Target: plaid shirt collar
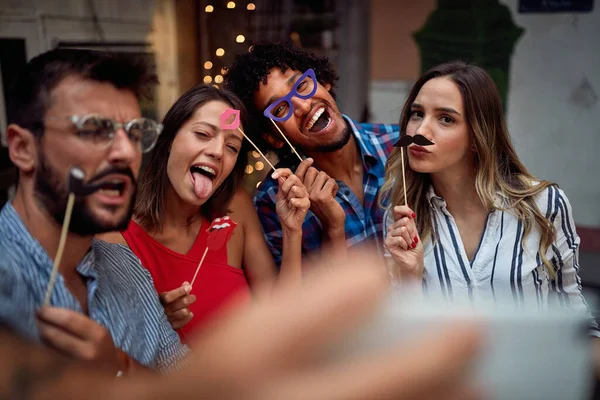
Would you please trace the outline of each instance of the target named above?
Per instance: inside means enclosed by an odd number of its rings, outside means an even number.
[[[358,125],[351,119],[347,115],[342,115],[347,124],[347,126],[351,128],[354,136],[358,144],[360,149],[361,155],[366,172],[367,171],[378,163],[380,163],[380,159],[375,156],[376,152],[374,148],[371,143],[365,141],[366,136],[367,138],[366,131],[362,125]]]

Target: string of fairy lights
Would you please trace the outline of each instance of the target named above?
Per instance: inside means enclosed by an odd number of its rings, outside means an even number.
[[[206,60],[203,65],[205,72],[203,79],[204,84],[212,84],[217,87],[222,83],[224,79],[223,77],[227,72],[226,68],[222,67],[218,73],[214,75],[214,76],[210,73],[217,62],[217,60],[222,58],[226,53],[225,48],[220,47],[215,50],[214,54],[218,59]],[[252,175],[256,172],[264,171],[265,165],[263,161],[257,160],[262,156],[256,151],[252,151],[251,154],[254,160],[245,167],[245,174]],[[235,42],[241,44],[246,42],[246,38],[242,33],[235,35]],[[209,13],[213,13],[215,10],[215,5],[209,4],[205,6],[204,12]],[[256,6],[253,2],[246,3],[246,11],[252,11],[256,10]],[[228,1],[226,5],[227,9],[233,10],[239,5],[232,1]],[[260,184],[260,179],[256,185]],[[251,46],[247,49],[250,50]]]
[[[226,73],[226,69],[221,67],[220,73],[215,75],[214,77],[209,73],[203,77],[203,83],[208,84],[213,83],[217,85],[222,83],[224,78],[223,77]],[[243,43],[246,41],[246,37],[242,34],[237,34],[235,38],[236,43]],[[216,57],[223,57],[225,54],[225,49],[222,47],[220,47],[215,50]],[[208,71],[212,70],[213,66],[213,61],[207,60],[204,64],[204,69]],[[256,9],[256,5],[250,1],[246,6],[246,10],[250,11],[254,11]],[[215,9],[213,5],[209,4],[205,6],[205,13],[213,13]],[[238,5],[233,1],[229,1],[226,5],[227,9],[235,9]]]

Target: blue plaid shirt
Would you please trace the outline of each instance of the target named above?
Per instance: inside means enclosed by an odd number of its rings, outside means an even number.
[[[163,371],[169,371],[178,367],[190,350],[181,343],[178,336],[168,322],[149,273],[131,251],[123,246],[94,240],[90,249],[76,269],[87,282],[89,318],[105,327],[111,335],[115,346],[121,349],[140,364]],[[0,311],[0,322],[17,333],[29,339],[39,341],[39,334],[36,323],[35,312],[42,305],[54,262],[38,241],[32,237],[12,205],[8,203],[0,212]],[[50,303],[54,307],[66,308],[82,313],[80,304],[66,287],[63,277],[58,273]]]
[[[395,124],[359,124],[344,116],[345,120],[352,131],[360,150],[364,169],[363,178],[364,200],[363,205],[348,186],[341,181],[337,181],[339,187],[336,198],[346,213],[345,227],[347,248],[367,242],[374,242],[378,251],[383,252],[383,245],[380,241],[383,224],[383,211],[378,205],[378,198],[379,190],[384,182],[385,163],[395,143],[399,137],[399,126]],[[278,189],[277,181],[273,180],[269,173],[255,193],[254,201],[263,229],[267,243],[277,264],[280,265],[282,256],[282,230],[276,211],[276,196]],[[323,237],[323,231],[320,220],[309,210],[302,226],[303,230],[302,253],[308,254],[322,247]],[[295,156],[286,158],[278,164],[276,168],[289,168],[294,172],[300,162]]]

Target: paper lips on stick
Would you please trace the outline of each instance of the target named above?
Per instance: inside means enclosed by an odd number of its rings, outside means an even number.
[[[221,129],[223,130],[228,129],[232,130],[237,129],[249,142],[255,149],[263,158],[270,167],[274,170],[275,168],[273,165],[265,156],[252,140],[248,137],[246,135],[240,126],[240,111],[232,108],[228,108],[220,115]]]
[[[228,108],[220,115],[221,129],[224,130],[233,130],[239,128],[240,124],[240,111],[232,108]],[[230,118],[233,117],[233,119]]]
[[[218,250],[222,248],[230,239],[235,228],[237,224],[227,216],[220,218],[216,218],[211,224],[208,230],[207,248],[211,250]]]
[[[195,272],[190,285],[193,286],[201,266],[209,249],[214,251],[221,249],[230,239],[237,224],[227,216],[224,217],[218,218],[213,220],[210,226],[207,230],[208,235],[206,244],[207,246]]]

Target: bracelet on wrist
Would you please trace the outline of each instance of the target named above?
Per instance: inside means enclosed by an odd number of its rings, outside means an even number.
[[[121,369],[118,370],[116,376],[118,377],[122,377],[126,376],[129,372],[131,361],[128,355],[124,351],[120,350],[119,351],[119,356],[121,363]]]

